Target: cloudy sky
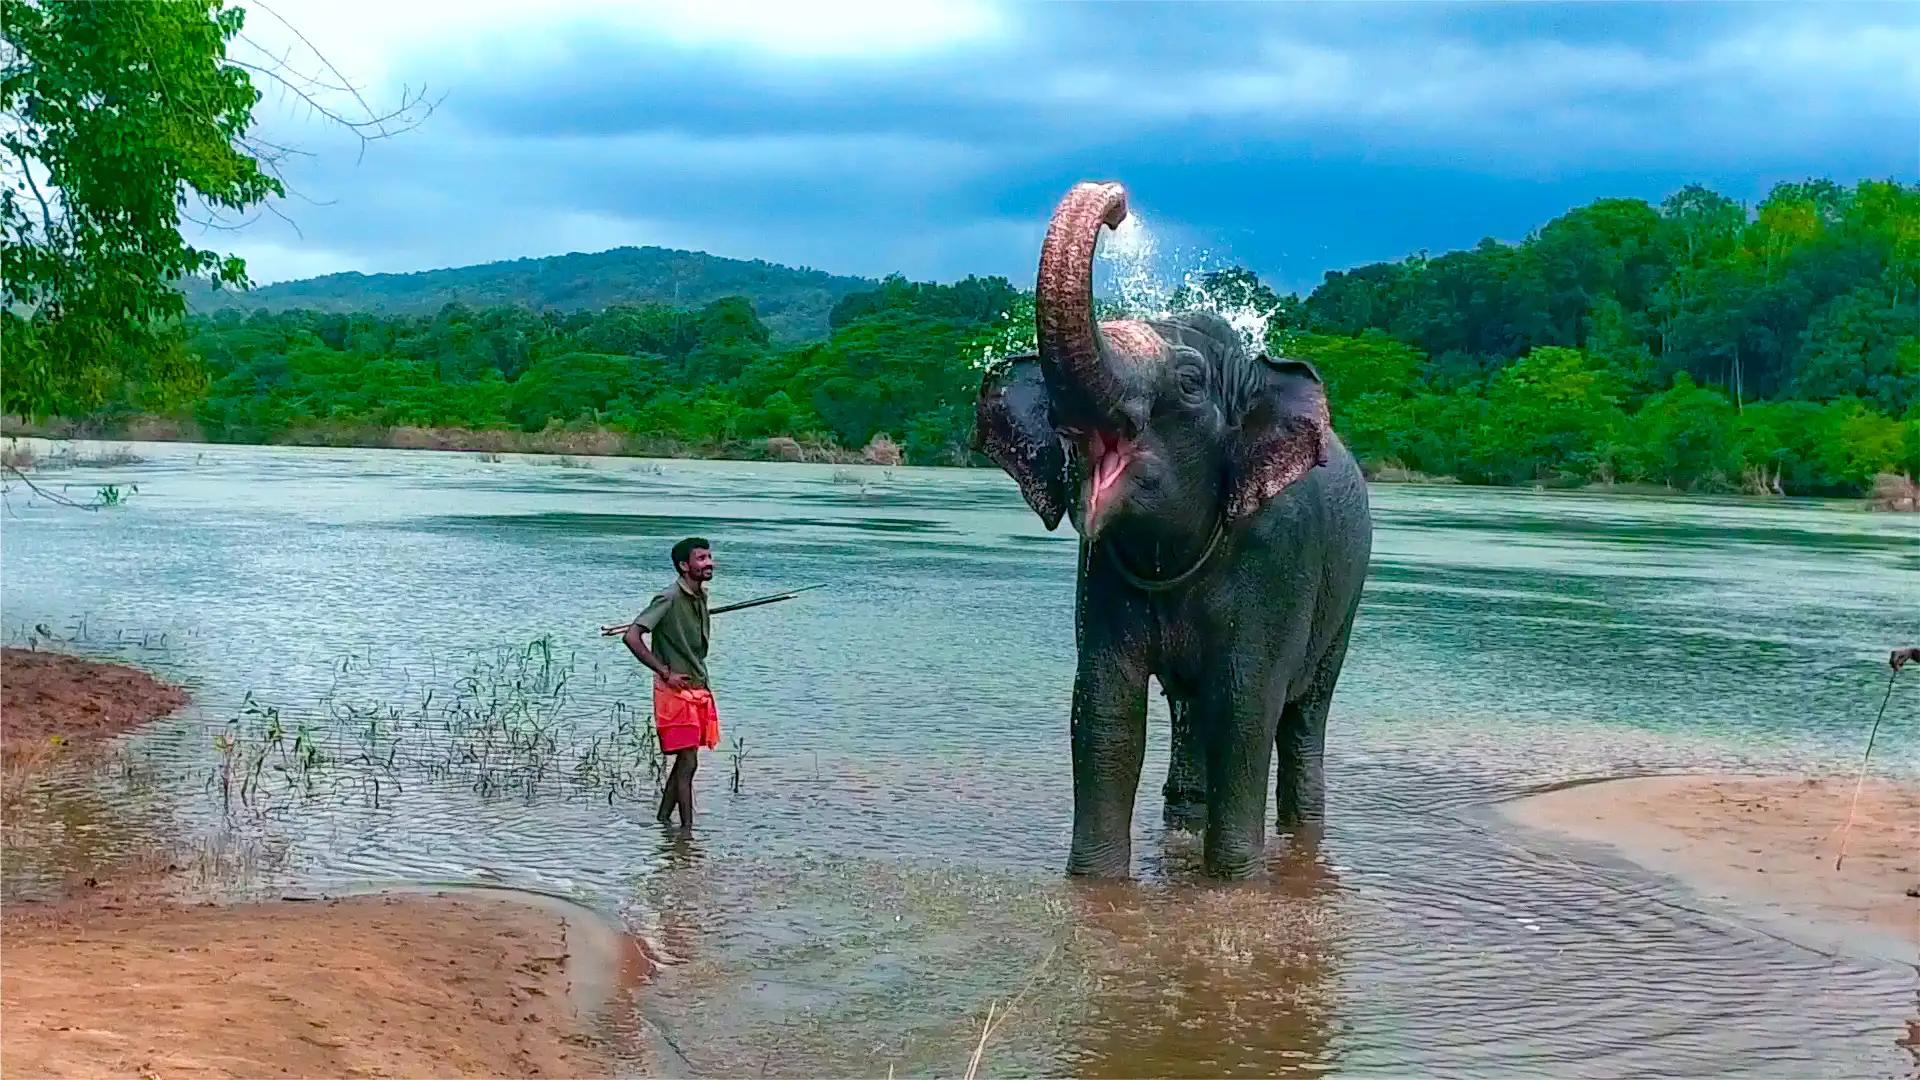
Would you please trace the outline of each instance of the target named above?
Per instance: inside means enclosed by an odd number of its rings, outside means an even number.
[[[361,86],[376,111],[422,83],[441,104],[417,129],[359,150],[285,93],[268,88],[262,132],[312,153],[288,164],[298,196],[245,230],[213,238],[244,255],[259,282],[344,270],[405,271],[632,244],[690,248],[848,273],[942,279],[987,272],[1029,281],[1047,211],[1076,179],[1120,179],[1162,247],[1173,258],[1243,263],[1285,287],[1311,287],[1328,268],[1523,235],[1558,211],[1606,195],[1658,198],[1693,180],[1752,201],[1776,181],[1822,175],[1920,180],[1920,5],[1297,4],[1001,3],[985,0],[776,3],[480,0],[239,0],[250,9],[247,49],[282,54],[296,70],[318,66],[286,24]]]

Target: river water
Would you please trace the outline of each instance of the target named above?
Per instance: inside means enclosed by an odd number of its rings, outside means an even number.
[[[1893,1044],[1916,1003],[1912,965],[1810,949],[1692,900],[1682,888],[1599,853],[1506,824],[1494,807],[1541,785],[1638,771],[1852,767],[1885,687],[1884,650],[1920,634],[1920,532],[1913,521],[1836,506],[1377,486],[1375,559],[1329,730],[1329,827],[1317,847],[1276,842],[1266,883],[1219,888],[1197,881],[1198,840],[1160,828],[1166,711],[1156,697],[1136,825],[1136,884],[1080,886],[1061,879],[1070,828],[1067,733],[1075,546],[1070,532],[1047,534],[999,472],[524,458],[386,451],[137,445],[138,463],[44,474],[83,498],[101,484],[139,485],[122,507],[81,514],[10,492],[0,545],[6,637],[133,659],[188,685],[196,706],[127,738],[116,761],[35,794],[68,842],[9,851],[6,890],[28,896],[88,860],[163,840],[195,847],[210,879],[264,893],[410,881],[507,883],[571,895],[624,920],[667,963],[635,1007],[654,1071],[706,1075],[960,1074],[994,1010],[980,1071],[1000,1075],[1904,1075],[1913,1060]],[[605,764],[648,707],[639,670],[597,626],[627,619],[672,576],[665,550],[687,533],[713,539],[718,603],[814,582],[829,586],[790,602],[717,618],[711,659],[728,747],[704,756],[698,836],[680,840],[653,824],[646,774]],[[258,785],[239,794],[222,735],[258,740],[270,708],[326,765],[269,754]],[[1875,760],[1881,772],[1920,770],[1920,685],[1896,694]],[[507,730],[539,732],[531,750],[498,744]],[[473,749],[478,713],[505,718]]]

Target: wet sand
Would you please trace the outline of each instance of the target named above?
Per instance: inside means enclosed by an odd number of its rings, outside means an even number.
[[[621,948],[623,937],[547,903],[509,893],[413,891],[339,899],[194,906],[177,900],[168,861],[156,856],[157,869],[129,866],[104,885],[88,880],[52,903],[10,902],[0,914],[0,1074],[42,1076],[453,1076],[606,1075],[611,1069],[604,1049],[584,1034],[583,1007],[618,983],[628,987],[650,969],[646,959]],[[11,789],[74,752],[184,706],[186,694],[135,668],[10,648],[0,655],[0,748]],[[30,843],[41,830],[59,834],[60,821],[36,822],[25,802],[8,808],[7,844]]]
[[[578,1033],[568,982],[569,926],[555,915],[515,901],[477,896],[408,895],[223,907],[71,902],[46,906],[14,905],[0,924],[6,975],[0,990],[0,1073],[39,1076],[501,1076],[606,1074],[599,1050]]]
[[[1854,951],[1910,964],[1920,957],[1920,897],[1908,892],[1920,892],[1920,789],[1869,778],[1846,840],[1846,855],[1838,871],[1834,868],[1855,783],[1853,778],[1670,776],[1615,780],[1575,786],[1520,800],[1506,807],[1508,816],[1524,825],[1607,846],[1636,863],[1678,879],[1700,895],[1755,917],[1786,936],[1816,948]]]
[[[53,749],[113,735],[171,713],[189,702],[186,693],[134,667],[98,662],[58,653],[7,648],[0,650],[0,754],[11,760],[34,759]]]

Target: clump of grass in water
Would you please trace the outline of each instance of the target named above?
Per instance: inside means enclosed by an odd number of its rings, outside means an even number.
[[[740,736],[735,736],[732,741],[731,759],[732,769],[730,781],[731,793],[738,794],[742,792],[742,766],[746,756],[744,738]]]
[[[309,797],[316,793],[331,763],[304,723],[289,732],[277,707],[261,704],[249,693],[245,698],[241,715],[233,718],[213,741],[221,762],[210,770],[205,784],[210,790],[217,782],[225,812],[232,813],[236,797],[244,810],[264,809],[261,803],[270,785],[274,793],[293,793]]]
[[[124,491],[116,484],[101,485],[97,490],[97,502],[104,507],[117,507],[123,505],[129,496],[138,492],[138,484],[130,484]]]
[[[110,635],[94,626],[89,615],[83,613],[68,620],[63,630],[57,630],[43,620],[30,623],[23,620],[8,627],[5,637],[8,644],[19,644],[31,650],[39,648],[41,643],[84,646],[109,646],[115,648],[137,647],[149,651],[169,651],[172,632],[147,628],[117,628]],[[183,635],[190,639],[198,635],[190,629]]]
[[[625,704],[616,702],[614,708],[615,721],[612,730],[595,736],[587,743],[574,765],[571,778],[577,790],[584,792],[603,792],[608,803],[623,795],[632,798],[651,797],[657,793],[663,768],[663,760],[658,748],[657,732],[650,722],[636,718]],[[648,780],[644,786],[638,783],[643,771]]]
[[[607,682],[603,672],[580,673],[576,654],[558,655],[547,636],[520,647],[478,652],[447,692],[426,686],[411,707],[348,699],[348,680],[382,673],[373,657],[353,653],[334,662],[334,683],[322,697],[330,746],[323,751],[303,727],[290,738],[277,708],[260,705],[250,693],[244,711],[215,738],[222,762],[209,773],[207,787],[221,790],[224,806],[258,809],[268,797],[286,794],[304,798],[356,789],[376,806],[399,788],[402,772],[460,782],[482,796],[515,795],[530,799],[549,794],[649,800],[656,797],[664,766],[653,725],[624,702],[613,702],[610,715],[598,722],[574,707],[570,688],[583,681]],[[281,775],[292,779],[284,785],[272,782]]]

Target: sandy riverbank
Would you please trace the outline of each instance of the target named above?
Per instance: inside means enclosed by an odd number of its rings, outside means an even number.
[[[1920,891],[1920,789],[1870,778],[1861,796],[1840,869],[1834,867],[1854,785],[1852,778],[1673,776],[1614,780],[1567,788],[1516,801],[1506,811],[1521,824],[1608,846],[1632,861],[1680,880],[1701,895],[1753,915],[1816,947],[1851,948],[1906,962],[1920,961],[1920,898],[1908,890]]]
[[[227,907],[77,903],[11,908],[0,925],[6,972],[0,992],[0,1072],[37,1076],[580,1076],[608,1071],[600,1052],[579,1033],[568,981],[569,927],[553,914],[509,900],[472,896],[403,895]]]
[[[610,1070],[603,1049],[585,1034],[582,1007],[617,985],[629,986],[651,967],[629,940],[579,915],[511,894],[406,892],[344,899],[217,906],[183,904],[174,898],[166,871],[119,874],[109,886],[47,903],[10,902],[1,914],[0,1074],[42,1076],[452,1076],[603,1075]],[[0,652],[0,749],[11,781],[25,780],[75,751],[183,707],[187,695],[142,671],[55,654],[10,649]],[[30,842],[37,830],[58,836],[60,821],[35,822],[33,799],[9,806],[8,842]]]

